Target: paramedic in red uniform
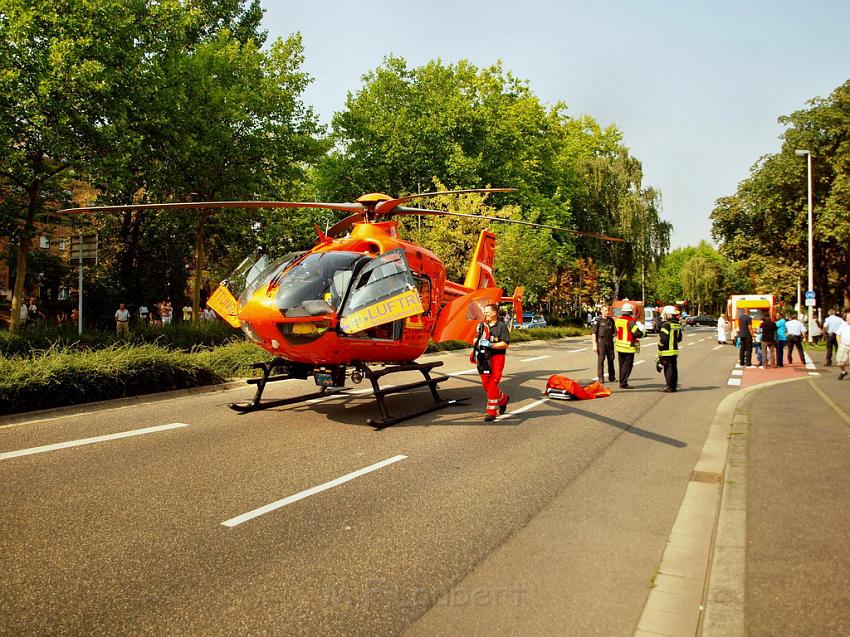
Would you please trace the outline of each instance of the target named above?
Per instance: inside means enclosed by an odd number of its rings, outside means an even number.
[[[476,363],[487,398],[486,414],[484,420],[489,422],[495,420],[497,414],[504,414],[510,397],[499,389],[499,385],[504,367],[506,350],[510,341],[509,331],[505,323],[499,320],[497,304],[488,304],[484,309],[484,320],[478,326],[476,338],[473,344],[473,353],[472,357]]]

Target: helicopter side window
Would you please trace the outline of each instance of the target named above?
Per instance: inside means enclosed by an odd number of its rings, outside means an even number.
[[[417,276],[414,275],[414,279],[420,298],[421,303],[424,310],[423,315],[426,316],[430,316],[431,312],[431,283],[429,279]]]
[[[415,283],[411,272],[404,259],[402,250],[394,250],[378,257],[364,268],[358,278],[353,291],[345,304],[344,313],[349,314],[372,304],[391,297],[406,290],[414,289]]]

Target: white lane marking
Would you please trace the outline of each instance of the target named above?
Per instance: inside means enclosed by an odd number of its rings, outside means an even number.
[[[468,369],[456,372],[448,373],[447,372],[446,376],[457,376],[469,374],[476,374],[478,373],[477,368],[471,368],[473,369]]]
[[[544,356],[540,356],[524,359],[522,359],[518,362],[530,362],[545,359],[550,357],[550,355],[542,355]]]
[[[190,426],[188,424],[180,423],[173,423],[169,424],[111,434],[75,440],[8,452],[0,453],[0,460],[47,452],[62,449],[86,445],[129,437],[143,435],[151,433]]]
[[[743,376],[743,370],[732,370],[732,375],[735,376]]]
[[[533,408],[549,400],[548,397],[536,401],[529,404],[525,406],[512,411],[507,413],[503,415],[497,416],[497,420],[499,419],[506,418],[510,416],[520,414]]]
[[[691,346],[695,345],[695,342],[688,342],[690,343],[686,343],[690,346]]]
[[[642,359],[635,362],[634,365],[637,365],[645,363],[646,361]]]
[[[739,378],[729,378],[727,382],[728,385],[739,386],[741,385],[741,379]]]
[[[706,340],[706,338],[702,338],[701,340],[700,338],[698,342],[702,342]]]
[[[407,458],[405,455],[398,455],[350,473],[312,488],[300,492],[225,521],[220,524],[231,528],[264,514],[314,495],[389,465]]]
[[[805,365],[806,369],[813,370],[817,369],[816,368],[816,367],[812,360],[808,354],[809,353],[804,353],[805,359]]]
[[[713,348],[712,347],[713,351],[715,351],[720,349],[724,346],[722,345],[718,345]]]
[[[567,350],[567,353],[572,353],[586,351],[590,348],[581,348],[579,349],[571,350]]]
[[[818,372],[808,372],[808,375],[811,376],[818,376],[821,374]]]

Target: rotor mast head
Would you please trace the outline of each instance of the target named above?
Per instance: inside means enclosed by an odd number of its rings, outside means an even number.
[[[374,214],[376,206],[383,201],[391,201],[393,198],[383,193],[368,193],[356,199],[356,203],[363,205],[365,209],[363,213],[365,218],[365,221],[370,222],[374,220]]]

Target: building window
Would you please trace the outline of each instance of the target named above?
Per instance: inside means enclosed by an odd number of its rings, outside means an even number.
[[[44,249],[48,249],[50,246],[50,241],[49,237],[45,236],[40,236],[39,244],[40,248]]]

